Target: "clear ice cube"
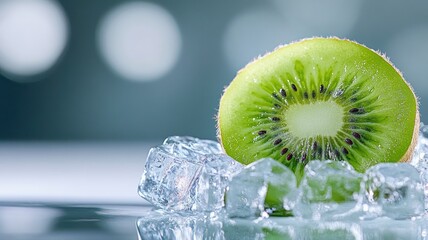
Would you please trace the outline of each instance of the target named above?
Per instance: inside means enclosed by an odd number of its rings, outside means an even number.
[[[233,175],[239,173],[244,166],[233,159],[224,154],[214,154],[212,155],[207,155],[205,164],[202,170],[195,189],[195,203],[193,206],[193,210],[206,211],[215,211],[221,209],[224,205],[224,194],[227,186]]]
[[[204,155],[213,154],[221,154],[222,150],[221,145],[217,142],[211,140],[199,139],[194,137],[186,136],[172,136],[164,139],[163,145],[171,145],[171,153],[179,155],[190,156],[195,156],[192,154],[200,154]]]
[[[412,165],[405,163],[383,163],[374,166],[367,170],[363,178],[360,205],[361,210],[365,212],[364,218],[373,218],[381,216],[385,216],[394,219],[407,219],[424,213],[424,193],[421,180],[418,172]]]
[[[139,194],[158,208],[174,211],[189,210],[193,208],[204,211],[213,211],[222,207],[223,201],[224,190],[231,176],[243,166],[221,152],[221,148],[219,144],[213,141],[207,140],[202,140],[190,137],[179,137],[175,136],[166,139],[163,145],[153,148],[149,152],[141,181],[139,185]]]
[[[428,125],[423,125],[425,124],[421,123],[419,136],[418,139],[417,145],[416,145],[411,164],[416,167],[419,172],[424,189],[425,197],[425,203],[426,211],[428,211]]]
[[[325,161],[313,160],[308,163],[305,168],[305,173],[299,187],[299,195],[296,206],[293,211],[294,215],[303,218],[316,220],[325,219],[343,219],[357,204],[358,195],[360,191],[360,183],[362,178],[362,174],[356,172],[351,165],[343,161],[323,160]]]
[[[247,217],[264,216],[268,214],[284,213],[292,209],[284,209],[284,198],[296,191],[296,181],[294,173],[282,164],[270,158],[266,158],[257,161],[247,166],[238,174],[233,177],[230,183],[225,196],[226,204],[226,211],[229,217],[239,217],[243,218]]]
[[[419,167],[425,167],[428,163],[428,125],[423,125],[425,124],[421,123],[419,135],[417,143],[415,148],[414,151],[412,159],[411,164],[418,168]],[[425,170],[421,168],[417,170]]]
[[[187,158],[169,153],[163,146],[152,148],[150,151],[146,161],[145,168],[139,187],[139,194],[148,201],[157,207],[172,210],[180,210],[189,209],[193,203],[190,194],[191,190],[199,175],[203,166],[203,161],[199,158]]]

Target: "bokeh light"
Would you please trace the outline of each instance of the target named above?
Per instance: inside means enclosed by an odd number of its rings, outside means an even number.
[[[127,2],[113,9],[102,19],[98,34],[98,39],[100,51],[103,57],[108,64],[116,73],[129,80],[146,81],[158,79],[168,73],[174,66],[178,58],[181,46],[181,38],[178,26],[172,15],[163,8],[155,4],[142,2]]]
[[[56,63],[63,51],[66,45],[68,34],[68,25],[65,14],[60,6],[55,2],[51,0],[4,0],[0,2],[0,68],[4,75],[13,80],[20,81],[30,81],[27,77],[44,72],[52,67]]]

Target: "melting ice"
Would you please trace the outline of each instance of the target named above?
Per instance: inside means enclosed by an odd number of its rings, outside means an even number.
[[[242,165],[221,152],[221,146],[216,142],[208,140],[202,140],[191,137],[179,137],[175,136],[166,139],[162,145],[151,149],[146,160],[145,167],[138,190],[140,195],[155,206],[162,209],[174,211],[195,209],[201,211],[212,211],[223,208],[223,196],[228,182],[232,175],[241,169]]]
[[[267,217],[279,209],[293,214],[294,218],[315,220],[374,219],[381,217],[392,219],[409,219],[423,215],[428,204],[428,126],[421,124],[420,134],[411,164],[403,163],[390,164],[386,163],[374,166],[363,174],[355,172],[353,168],[345,162],[329,161],[311,161],[306,167],[300,186],[296,187],[294,176],[279,163],[268,159],[261,160],[245,167],[223,153],[221,147],[217,142],[189,137],[171,137],[166,139],[162,145],[151,149],[147,158],[143,175],[139,187],[139,194],[158,208],[174,212],[186,211],[195,213],[200,212],[219,212],[226,211],[228,217]],[[276,196],[269,195],[269,189],[275,189]],[[277,203],[275,207],[269,206],[268,201]]]

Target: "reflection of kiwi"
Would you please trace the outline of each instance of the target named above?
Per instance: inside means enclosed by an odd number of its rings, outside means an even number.
[[[263,157],[271,157],[288,166],[296,172],[300,172],[308,161],[315,159],[323,159],[346,160],[358,171],[362,172],[370,166],[380,162],[409,161],[417,138],[419,122],[419,117],[415,95],[399,73],[386,59],[370,49],[351,41],[332,38],[313,38],[281,47],[269,54],[251,63],[241,70],[221,97],[218,119],[219,137],[225,150],[230,156],[243,163],[247,164]]]

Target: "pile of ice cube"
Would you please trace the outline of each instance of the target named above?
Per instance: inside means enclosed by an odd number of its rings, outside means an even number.
[[[305,173],[298,185],[294,173],[282,164],[269,158],[262,159],[246,166],[242,165],[223,153],[221,147],[217,142],[189,137],[171,137],[166,139],[162,145],[151,149],[147,158],[143,175],[138,190],[141,196],[158,208],[171,212],[216,212],[225,211],[227,216],[233,218],[249,218],[260,217],[265,218],[271,215],[292,216],[302,219],[320,220],[367,219],[386,217],[393,219],[407,219],[425,214],[425,203],[428,198],[428,127],[422,124],[420,135],[413,159],[411,164],[403,163],[383,163],[372,167],[363,174],[357,172],[346,162],[326,160],[322,161],[310,161],[305,168]]]

